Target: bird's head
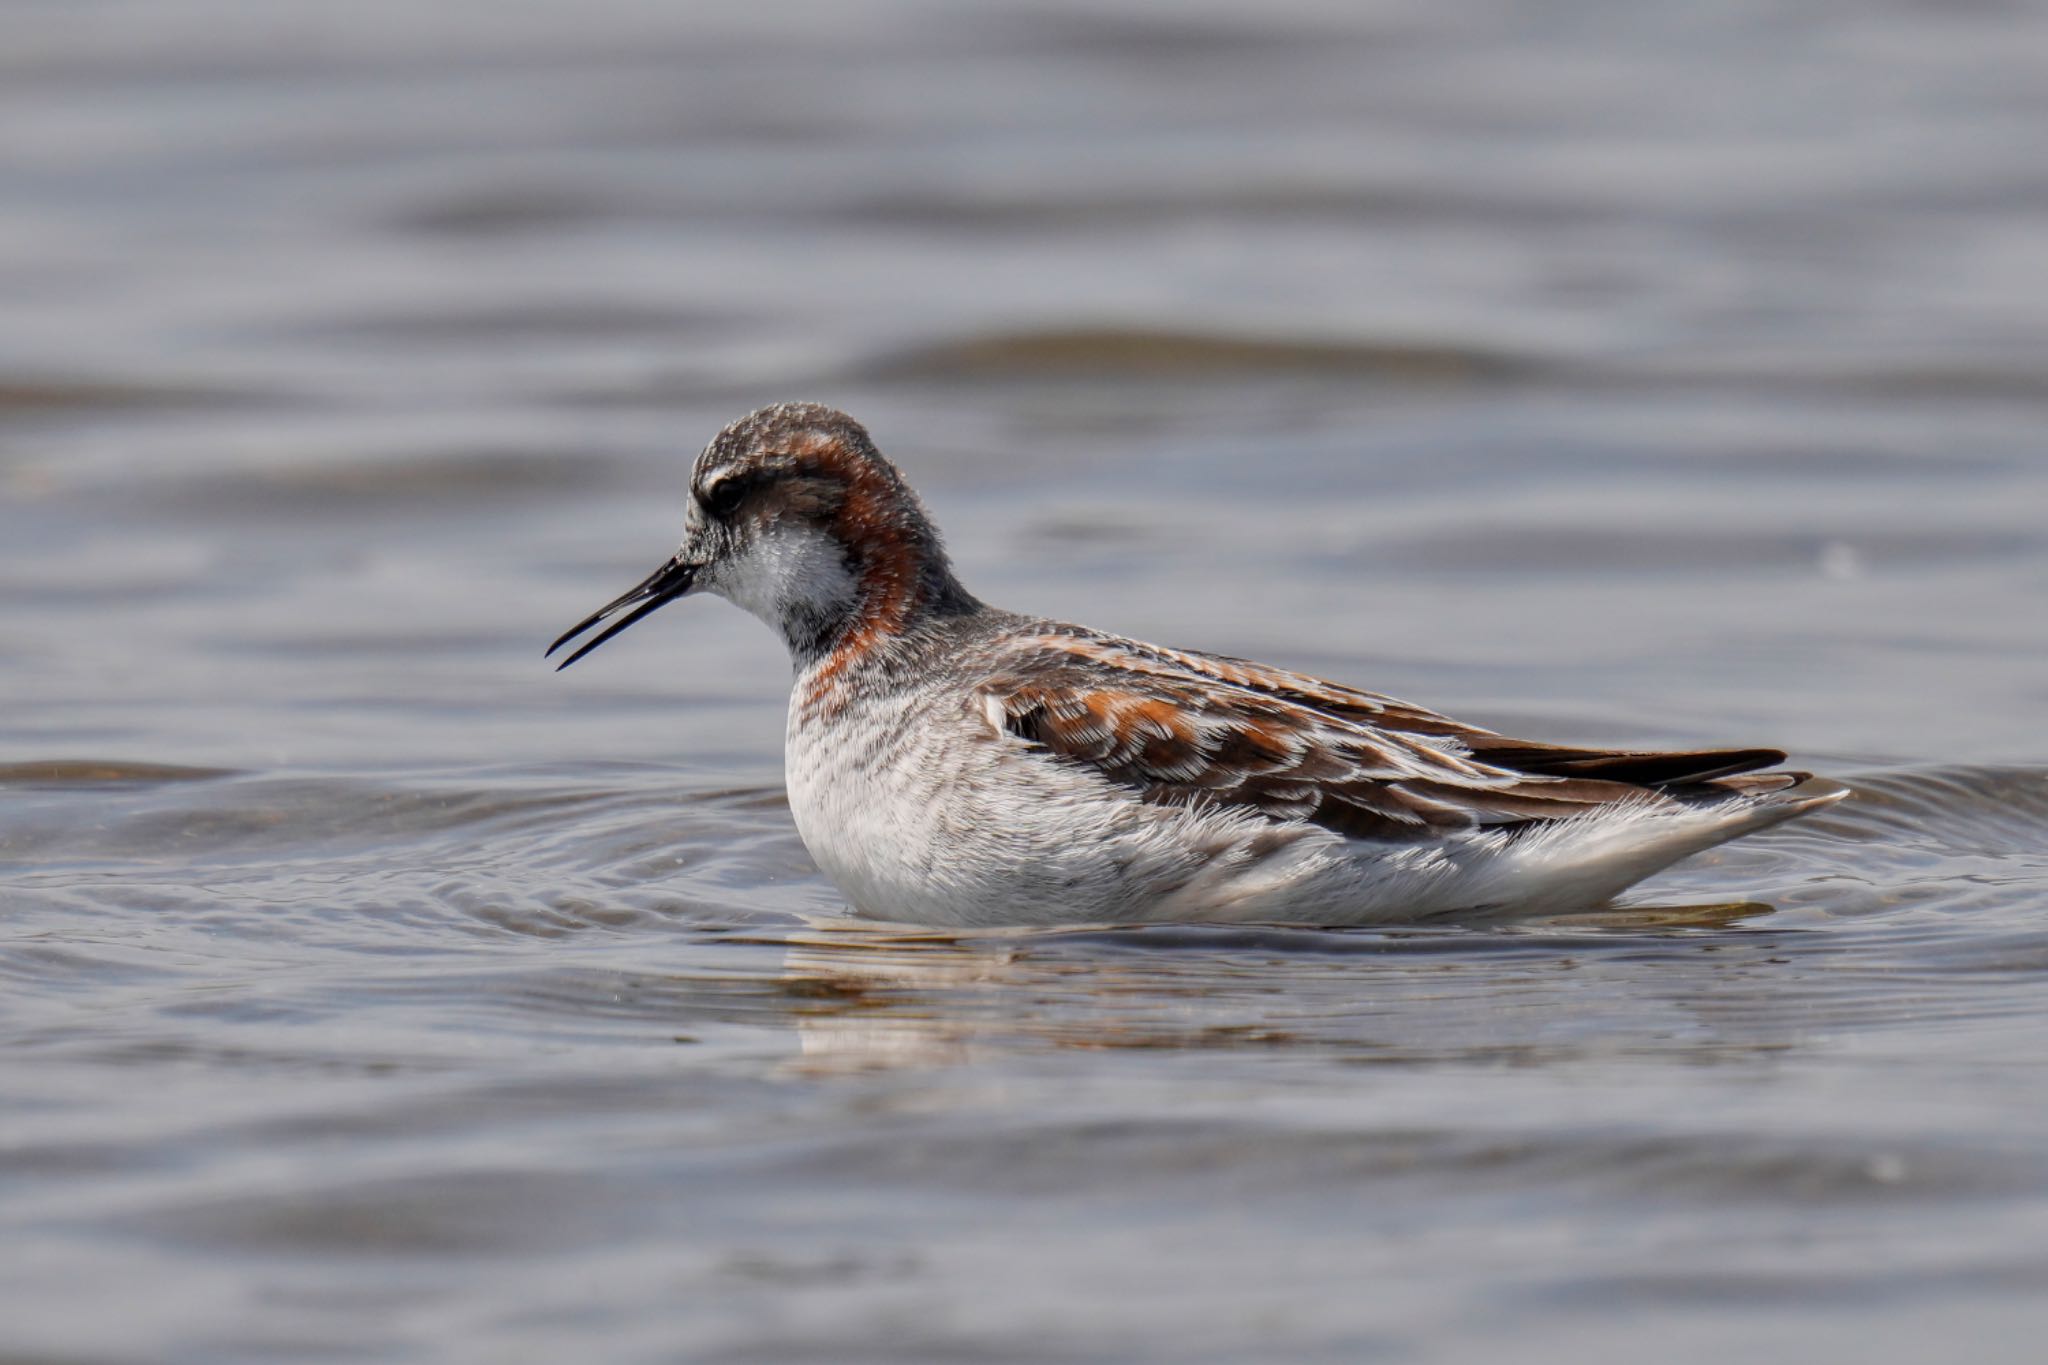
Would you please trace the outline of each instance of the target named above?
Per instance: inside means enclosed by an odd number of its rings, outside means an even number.
[[[564,668],[666,603],[697,591],[723,596],[768,623],[783,636],[799,669],[856,643],[864,647],[908,628],[921,612],[973,603],[953,578],[941,541],[919,499],[859,423],[837,410],[810,403],[783,403],[761,409],[725,427],[698,457],[692,474],[682,542],[672,557],[648,578],[569,630],[550,647],[549,654],[601,623],[611,623],[562,661]]]

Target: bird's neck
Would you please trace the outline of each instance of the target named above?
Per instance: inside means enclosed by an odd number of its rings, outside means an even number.
[[[937,538],[917,526],[843,543],[844,589],[828,599],[788,603],[779,625],[803,690],[818,696],[887,665],[944,620],[982,609],[980,603],[959,583]]]

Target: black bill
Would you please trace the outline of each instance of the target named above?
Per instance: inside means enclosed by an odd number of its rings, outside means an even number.
[[[622,631],[669,602],[687,594],[700,566],[673,557],[641,583],[607,604],[566,632],[550,645],[544,656],[549,657],[573,639],[628,607],[636,608],[575,650],[557,666],[557,671],[566,668]]]

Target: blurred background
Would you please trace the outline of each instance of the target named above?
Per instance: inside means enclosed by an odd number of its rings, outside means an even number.
[[[1707,1357],[2026,1358],[2048,1316],[2048,1090],[2038,1050],[2048,963],[2048,612],[2048,13],[2033,4],[1333,3],[661,3],[656,0],[0,0],[0,1093],[0,1357],[26,1359],[1134,1360]],[[785,662],[767,631],[719,602],[684,603],[558,678],[539,650],[674,547],[690,459],[726,420],[788,397],[845,406],[926,494],[973,589],[999,604],[1301,668],[1560,742],[1782,745],[1863,791],[1857,804],[1680,869],[1613,923],[1477,932],[1055,935],[967,942],[842,930],[780,804]]]

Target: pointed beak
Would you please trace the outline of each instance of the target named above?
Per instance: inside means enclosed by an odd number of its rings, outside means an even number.
[[[686,594],[690,589],[701,566],[678,557],[672,558],[639,584],[580,622],[551,644],[543,657],[550,657],[567,643],[627,608],[635,608],[579,647],[557,666],[557,672],[574,663],[619,633],[666,604]]]

